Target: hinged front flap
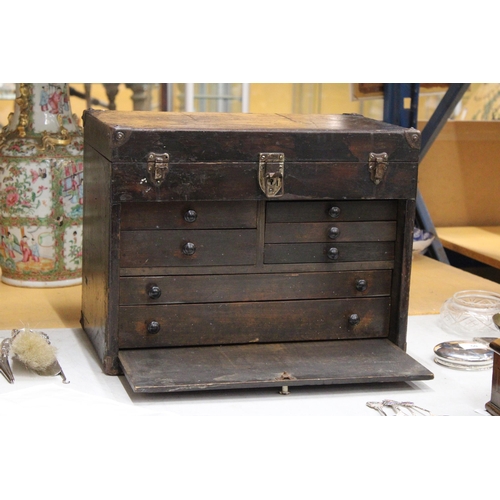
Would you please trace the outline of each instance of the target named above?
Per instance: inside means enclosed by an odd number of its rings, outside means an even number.
[[[432,373],[387,339],[357,340],[256,344],[121,350],[118,355],[126,378],[135,392],[173,392],[195,390],[290,386],[297,385],[309,385],[390,382],[433,379]]]

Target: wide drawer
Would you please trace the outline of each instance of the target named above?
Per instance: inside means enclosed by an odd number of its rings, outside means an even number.
[[[216,230],[157,230],[135,231],[122,231],[120,235],[120,267],[197,266],[238,265],[248,265],[255,264],[257,234],[256,230],[250,229],[237,230],[230,229],[222,231]]]
[[[393,200],[375,200],[371,201],[290,201],[268,202],[266,205],[266,222],[270,223],[275,222],[298,222],[343,221],[357,221],[396,220],[397,212],[397,203]]]
[[[352,241],[394,241],[396,238],[396,221],[381,222],[371,221],[369,222],[344,222],[334,223],[330,222],[312,223],[270,223],[266,224],[265,235],[265,243],[311,242]]]
[[[121,217],[120,226],[122,230],[147,229],[200,229],[255,228],[257,224],[257,203],[249,201],[229,202],[213,202],[191,201],[193,202],[125,203],[121,203]]]
[[[264,264],[271,264],[314,263],[332,263],[332,265],[339,262],[382,261],[390,261],[394,259],[394,242],[370,242],[336,243],[328,244],[316,243],[264,244]]]
[[[119,310],[118,331],[119,348],[230,344],[264,342],[276,342],[388,337],[390,301],[389,297],[376,298],[280,301],[166,305],[150,306],[121,306]]]
[[[300,273],[213,275],[133,277],[121,277],[120,282],[120,305],[230,302],[342,298],[353,297],[381,296],[390,294],[392,272],[388,270],[340,272],[322,272]]]

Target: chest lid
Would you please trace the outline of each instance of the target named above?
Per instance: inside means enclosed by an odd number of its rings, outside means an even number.
[[[418,162],[421,138],[419,131],[398,126],[352,114],[336,115],[326,115],[218,113],[191,113],[89,110],[84,112],[85,142],[110,161],[129,162],[147,162],[149,153],[166,154],[170,164],[190,162],[226,162],[259,161],[260,153],[273,152],[283,153],[287,161],[313,161],[366,162],[370,154],[386,153],[388,162]]]

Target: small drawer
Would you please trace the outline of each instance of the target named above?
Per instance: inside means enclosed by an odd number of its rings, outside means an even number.
[[[121,306],[119,310],[118,331],[119,348],[142,348],[176,346],[234,344],[322,340],[380,338],[388,336],[390,303],[390,297],[348,299],[221,303],[144,306]]]
[[[266,222],[291,222],[352,221],[396,220],[397,210],[397,203],[393,200],[375,200],[373,201],[290,201],[268,202],[266,205]]]
[[[264,264],[271,264],[314,263],[325,263],[369,261],[392,261],[394,258],[394,242],[370,242],[338,243],[334,242],[330,244],[316,243],[264,244]]]
[[[375,241],[395,241],[396,237],[396,221],[390,221],[384,222],[373,221],[367,222],[293,223],[272,223],[266,224],[265,233],[265,243],[295,243],[322,242],[341,241],[345,242],[356,241],[374,242]]]
[[[135,267],[192,266],[253,265],[256,261],[256,246],[257,234],[256,230],[246,229],[242,230],[195,230],[191,231],[175,230],[137,231],[123,231],[120,235],[120,266],[124,268]]]
[[[375,296],[386,296],[390,295],[392,271],[388,270],[369,270],[365,271],[293,273],[253,274],[174,276],[128,277],[120,278],[120,305],[201,303],[314,299],[322,299]]]
[[[148,229],[200,229],[255,228],[257,224],[257,203],[249,201],[231,202],[205,202],[195,201],[193,202],[175,202],[167,203],[163,202],[155,203],[151,202],[127,203],[121,203],[121,219],[120,224],[121,230]]]

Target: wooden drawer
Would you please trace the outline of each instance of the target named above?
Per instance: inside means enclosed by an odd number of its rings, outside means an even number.
[[[396,221],[378,222],[374,221],[372,222],[304,223],[272,223],[266,224],[265,235],[265,243],[292,243],[344,241],[344,242],[357,241],[364,241],[368,242],[377,241],[395,241],[396,237]]]
[[[251,302],[192,304],[147,306],[121,306],[118,320],[119,348],[138,348],[175,346],[278,342],[343,339],[379,338],[388,336],[390,297],[377,298]]]
[[[134,231],[122,231],[120,235],[120,267],[131,267],[192,266],[245,265],[255,264],[257,234],[256,230],[248,229],[238,230],[229,229],[224,231],[214,230],[156,230]]]
[[[330,244],[316,243],[264,244],[264,263],[269,264],[315,263],[332,263],[332,265],[338,262],[384,261],[390,261],[394,259],[394,242],[354,242],[352,243],[334,243]]]
[[[372,271],[338,272],[286,273],[280,274],[256,274],[172,276],[120,278],[120,305],[204,303],[276,300],[321,299],[356,297],[382,296],[390,294],[392,272],[388,270]]]
[[[284,201],[276,202],[268,202],[266,205],[266,223],[281,222],[309,222],[332,221],[338,222],[343,221],[377,221],[396,220],[397,212],[397,203],[393,200],[375,200],[371,201],[298,201],[288,202]]]
[[[121,230],[152,229],[213,229],[242,228],[255,228],[257,224],[257,203],[248,201],[230,202],[208,202],[192,201],[194,202],[148,203],[122,203],[121,208],[121,219],[120,224]]]

